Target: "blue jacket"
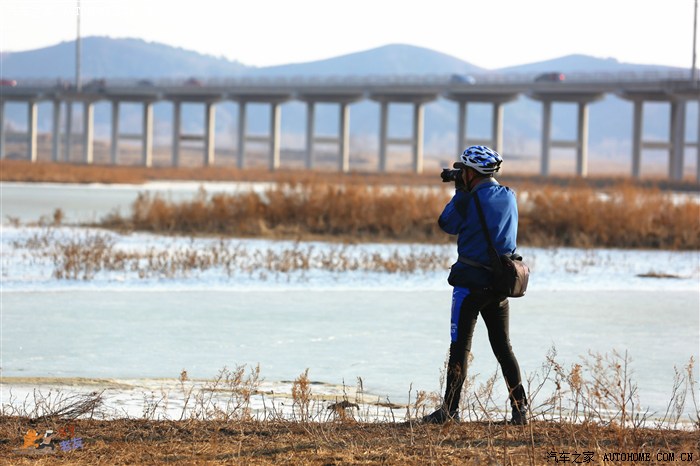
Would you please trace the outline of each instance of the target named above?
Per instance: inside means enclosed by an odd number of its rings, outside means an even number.
[[[458,235],[457,245],[459,255],[490,267],[490,260],[488,254],[488,243],[484,235],[473,196],[478,194],[492,241],[499,255],[515,252],[517,239],[518,217],[517,203],[514,192],[498,183],[495,179],[489,179],[477,185],[471,192],[458,190],[440,215],[438,222],[442,230],[449,234]],[[451,278],[456,277],[465,287],[482,288],[490,285],[490,272],[480,267],[471,266],[457,261],[452,267]]]

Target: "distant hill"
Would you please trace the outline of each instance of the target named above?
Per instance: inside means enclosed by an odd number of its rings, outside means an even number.
[[[104,37],[87,37],[81,40],[81,73],[86,79],[95,78],[157,78],[201,76],[229,76],[238,75],[248,70],[248,67],[240,63],[158,43],[149,42],[139,39],[115,39]],[[3,75],[14,79],[29,78],[60,78],[69,79],[75,77],[75,40],[44,48],[29,51],[4,53],[0,58],[0,62]]]
[[[665,71],[674,69],[662,66],[621,63],[613,58],[600,58],[583,55],[570,55],[549,60],[492,70],[485,69],[449,55],[425,48],[402,44],[394,44],[322,60],[266,67],[251,67],[239,62],[138,39],[115,39],[104,37],[88,37],[82,40],[82,74],[85,79],[97,78],[161,78],[257,76],[401,75],[470,74],[528,74],[551,71],[601,73]],[[590,158],[629,157],[632,122],[632,104],[613,96],[590,105]],[[75,42],[64,42],[53,46],[30,51],[5,53],[0,56],[0,69],[3,77],[15,79],[30,78],[73,79]],[[541,104],[525,97],[504,107],[505,151],[517,154],[536,154],[539,149],[541,122]],[[425,106],[425,134],[426,154],[451,155],[456,148],[457,104],[442,98]],[[363,150],[376,150],[379,124],[379,111],[376,102],[364,101],[351,105],[351,126],[352,146],[364,145]],[[282,115],[283,145],[302,148],[305,134],[305,106],[297,101],[283,104]],[[646,139],[663,139],[667,137],[669,116],[667,106],[654,104],[645,109],[644,133]],[[232,136],[235,132],[237,110],[233,103],[220,103],[217,107],[217,144],[233,147]],[[575,109],[573,105],[557,104],[554,108],[552,134],[554,139],[573,138],[575,134]],[[473,105],[468,112],[468,137],[484,138],[490,134],[490,108],[485,105]],[[407,137],[411,126],[412,113],[408,104],[391,107],[389,131],[391,137]],[[337,133],[337,109],[321,105],[317,114],[317,133],[331,135]],[[159,127],[156,141],[169,142],[170,104],[160,103],[154,108]],[[249,132],[266,134],[269,122],[267,109],[253,107],[249,113]],[[96,104],[96,137],[109,138],[110,113],[105,102]],[[18,104],[7,104],[5,116],[7,124],[19,130],[26,125],[26,109]],[[192,108],[183,112],[183,127],[192,132],[201,131],[203,120],[200,109]],[[138,128],[141,117],[138,107],[125,107],[122,116],[125,127]],[[40,129],[47,132],[51,129],[50,112],[42,108],[39,112]],[[691,105],[687,124],[692,128],[697,126],[697,108]]]
[[[81,73],[86,78],[174,78],[195,76],[204,78],[243,75],[290,76],[366,75],[479,73],[485,70],[452,56],[425,48],[402,44],[393,44],[332,58],[310,62],[264,67],[247,66],[242,63],[140,39],[114,39],[106,37],[87,37],[81,40],[82,53]],[[0,57],[3,75],[14,79],[29,78],[72,78],[75,74],[75,40],[44,48],[28,51],[3,53]]]
[[[485,70],[455,57],[426,48],[402,44],[392,44],[368,50],[317,61],[259,68],[252,71],[252,73],[262,75],[313,75],[317,76],[338,75],[434,74],[469,73],[479,73]]]
[[[677,70],[678,68],[657,65],[635,64],[620,62],[613,58],[600,58],[578,54],[574,54],[548,60],[527,64],[502,68],[494,71],[501,73],[529,73],[553,71],[557,71],[565,73],[582,72],[604,72],[608,73],[627,72],[664,71]]]

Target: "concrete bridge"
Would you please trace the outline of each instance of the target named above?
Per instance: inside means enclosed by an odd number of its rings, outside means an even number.
[[[601,74],[568,74],[565,81],[536,81],[532,75],[498,75],[478,76],[476,80],[450,76],[283,78],[250,77],[201,81],[194,79],[177,82],[173,80],[94,80],[77,88],[64,82],[48,81],[27,81],[0,88],[0,156],[5,157],[4,112],[6,102],[24,102],[28,105],[27,159],[37,160],[37,102],[53,101],[52,161],[60,161],[60,107],[65,104],[67,112],[65,134],[71,135],[71,109],[75,103],[83,105],[83,163],[90,164],[93,160],[93,104],[106,100],[112,104],[111,143],[111,163],[117,164],[120,138],[141,140],[143,166],[152,166],[153,104],[159,101],[169,101],[173,104],[172,165],[179,166],[181,140],[198,140],[203,142],[203,165],[215,164],[214,131],[215,105],[224,101],[235,101],[238,105],[237,166],[245,167],[246,143],[265,142],[269,149],[269,168],[274,171],[280,167],[280,105],[293,99],[307,104],[305,166],[313,169],[315,143],[332,143],[338,146],[338,170],[349,171],[349,142],[350,104],[369,98],[380,105],[379,151],[378,171],[387,171],[387,146],[400,144],[411,147],[413,171],[420,173],[423,167],[424,104],[443,97],[457,103],[458,119],[456,154],[470,144],[485,144],[502,151],[504,105],[523,95],[542,103],[541,174],[547,176],[550,171],[551,149],[559,146],[576,150],[576,175],[587,177],[588,135],[588,106],[610,93],[633,102],[632,141],[632,177],[640,177],[642,149],[648,148],[668,150],[669,156],[669,179],[682,179],[685,147],[694,147],[698,156],[697,179],[700,183],[700,143],[685,141],[687,103],[700,104],[700,83],[689,80],[687,73]],[[667,102],[671,109],[669,140],[662,142],[644,141],[642,123],[645,102]],[[575,140],[553,140],[551,136],[552,105],[561,101],[578,105],[577,136]],[[467,136],[466,115],[470,103],[487,103],[492,105],[491,137],[487,140],[476,140]],[[388,133],[389,106],[393,103],[413,104],[412,136],[408,138],[389,138]],[[337,137],[319,137],[314,130],[315,105],[321,103],[337,104],[340,118]],[[198,103],[203,106],[205,121],[204,135],[183,134],[181,128],[181,107],[183,103]],[[142,130],[140,134],[121,134],[119,127],[120,104],[133,102],[143,104]],[[269,133],[263,136],[247,134],[247,104],[261,103],[270,105]],[[70,153],[71,137],[65,137],[64,155]]]

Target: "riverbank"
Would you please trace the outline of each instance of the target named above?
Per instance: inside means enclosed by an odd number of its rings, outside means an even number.
[[[232,166],[200,167],[159,167],[92,165],[69,163],[35,162],[4,159],[0,161],[0,182],[26,182],[69,183],[142,184],[153,181],[226,182],[306,182],[327,180],[343,184],[435,186],[440,184],[439,172],[429,172],[418,174],[407,172],[393,172],[385,173],[361,171],[346,173],[331,171],[296,169],[282,169],[273,172],[265,168],[255,167],[242,170]],[[600,188],[624,182],[638,187],[687,192],[699,192],[700,186],[693,178],[675,182],[667,179],[664,172],[641,180],[632,180],[623,175],[584,178],[561,175],[543,177],[536,175],[522,175],[507,171],[498,178],[504,183],[519,189],[528,184],[539,186],[585,186]]]
[[[359,423],[351,419],[319,423],[272,421],[154,421],[134,420],[100,421],[83,420],[73,421],[75,440],[63,444],[67,450],[52,454],[36,456],[14,452],[22,446],[22,436],[30,429],[38,429],[27,418],[0,418],[0,438],[6,439],[0,446],[0,464],[25,465],[52,465],[191,464],[318,465],[341,464],[399,464],[404,465],[447,464],[488,464],[537,465],[561,462],[615,465],[630,464],[669,464],[679,461],[692,465],[700,456],[697,432],[669,431],[538,422],[523,427],[487,422],[471,422],[442,426],[384,423]]]
[[[124,232],[142,231],[169,235],[307,241],[328,241],[337,243],[384,242],[443,244],[452,243],[454,239],[440,231],[436,219],[450,197],[450,189],[387,188],[356,186],[333,186],[321,183],[292,185],[268,183],[206,184],[206,191],[196,183],[159,183],[143,185],[81,185],[6,183],[1,184],[3,223],[11,225],[71,225],[94,226]],[[520,214],[518,246],[700,250],[700,195],[681,194],[621,186],[611,190],[542,188],[534,191],[517,191]]]
[[[459,411],[463,422],[439,426],[422,424],[419,420],[439,402],[439,395],[418,391],[408,405],[386,404],[363,392],[361,381],[356,387],[344,387],[333,397],[318,395],[322,389],[308,377],[308,369],[288,384],[286,395],[262,390],[259,368],[223,370],[213,381],[192,381],[184,370],[171,389],[181,393],[180,403],[165,390],[143,395],[142,412],[134,415],[125,409],[118,417],[107,415],[102,406],[108,395],[98,381],[72,380],[93,389],[88,393],[66,395],[58,388],[47,395],[35,387],[30,403],[3,404],[0,420],[0,464],[22,465],[27,464],[208,464],[212,463],[276,465],[282,463],[307,465],[350,464],[500,464],[527,465],[565,462],[605,464],[697,462],[700,454],[695,387],[688,375],[679,378],[664,418],[651,419],[631,401],[636,389],[626,381],[627,357],[602,357],[592,378],[578,365],[566,370],[550,356],[547,363],[552,378],[562,386],[540,404],[531,393],[528,426],[511,426],[505,422],[509,416],[494,398],[492,381],[473,391],[469,379]],[[690,389],[695,411],[689,423],[670,409],[671,405],[686,403],[686,391]],[[35,448],[42,441],[46,448]]]

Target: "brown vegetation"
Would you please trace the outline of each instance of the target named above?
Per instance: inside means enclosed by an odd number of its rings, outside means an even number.
[[[310,181],[326,179],[342,180],[347,183],[368,184],[433,184],[440,179],[435,173],[422,175],[403,173],[382,174],[373,172],[340,174],[336,172],[320,171],[309,171],[301,169],[285,169],[273,172],[261,167],[253,167],[242,170],[232,166],[215,166],[209,167],[193,166],[175,167],[163,166],[153,167],[114,165],[90,165],[66,163],[37,162],[33,163],[22,160],[2,159],[0,163],[0,182],[44,182],[67,183],[117,183],[140,184],[151,181],[269,181],[278,182],[294,180],[303,181]]]
[[[243,274],[262,280],[292,272],[300,272],[304,274],[312,269],[322,269],[327,272],[363,271],[367,272],[410,273],[449,269],[450,258],[435,251],[424,250],[398,251],[387,250],[384,254],[362,251],[349,250],[346,246],[336,245],[325,248],[316,248],[312,245],[295,242],[287,246],[262,249],[251,249],[241,242],[233,244],[222,239],[202,246],[193,244],[183,245],[174,249],[151,247],[130,250],[117,247],[113,236],[99,231],[87,231],[63,236],[51,227],[36,232],[23,239],[11,242],[12,247],[30,252],[25,257],[32,261],[46,257],[53,265],[53,276],[58,279],[80,280],[91,280],[101,271],[133,273],[140,278],[174,278],[185,277],[214,268],[221,268],[229,277],[235,274]]]
[[[629,430],[591,425],[580,426],[546,422],[537,423],[530,428],[488,423],[467,423],[443,427],[406,424],[358,423],[351,420],[312,425],[286,421],[238,421],[234,422],[208,421],[87,420],[75,422],[75,428],[83,440],[84,448],[41,457],[23,456],[12,452],[31,425],[28,419],[0,418],[0,436],[8,440],[0,448],[0,465],[78,465],[173,464],[182,465],[205,464],[267,465],[288,464],[301,465],[360,464],[406,465],[447,464],[497,464],[530,465],[554,464],[554,458],[581,463],[587,455],[591,464],[624,465],[639,462],[612,460],[614,453],[649,453],[651,461],[643,464],[670,464],[665,461],[657,461],[657,455],[672,452],[676,461],[680,461],[681,453],[691,453],[694,461],[700,453],[696,432],[671,431],[661,432],[648,429]],[[606,452],[611,460],[603,461]]]
[[[193,416],[180,416],[180,420],[156,419],[159,401],[146,400],[142,419],[96,420],[92,414],[79,416],[101,399],[100,393],[83,396],[72,405],[47,403],[38,398],[44,410],[28,413],[4,407],[0,417],[0,464],[105,464],[313,464],[501,464],[528,465],[564,462],[620,465],[640,463],[620,454],[649,455],[648,464],[667,464],[672,453],[676,462],[691,457],[696,464],[700,454],[698,411],[692,359],[684,371],[677,371],[668,410],[655,423],[640,409],[628,364],[628,355],[593,355],[568,369],[556,363],[554,350],[540,373],[528,379],[531,421],[527,426],[511,426],[503,422],[503,410],[494,399],[494,376],[477,388],[468,378],[461,407],[463,423],[434,426],[416,422],[435,399],[421,392],[405,409],[407,422],[393,422],[389,419],[367,420],[361,392],[353,403],[346,399],[323,408],[315,404],[307,369],[293,382],[288,414],[276,410],[274,403],[259,416],[251,415],[250,398],[260,381],[257,367],[247,374],[243,368],[221,373],[217,379],[195,395],[184,370],[181,375],[182,393],[186,398],[183,414],[189,409]],[[82,448],[33,457],[20,450],[23,436],[31,429],[40,432],[49,429],[61,433],[58,440],[79,438]],[[692,425],[677,430],[689,392],[693,400]],[[546,381],[555,383],[555,391],[543,401],[537,397]],[[223,402],[213,401],[213,393],[223,393]]]
[[[527,202],[521,208],[519,242],[530,245],[556,245],[586,247],[650,248],[669,249],[700,249],[700,204],[695,200],[674,201],[665,193],[653,188],[643,189],[624,183],[602,191],[587,188],[563,190],[546,187],[528,192]]]
[[[140,184],[151,181],[247,181],[304,182],[328,180],[345,184],[378,185],[413,185],[435,186],[439,181],[438,170],[417,174],[408,171],[383,173],[370,170],[339,173],[334,170],[307,170],[302,167],[285,168],[272,172],[264,166],[248,167],[242,170],[230,164],[205,167],[191,164],[179,167],[163,165],[148,168],[136,165],[123,165],[68,163],[56,163],[45,161],[32,163],[25,160],[1,159],[0,164],[0,182],[104,183],[117,183]],[[520,189],[529,185],[563,187],[574,185],[601,188],[616,185],[626,178],[622,176],[575,178],[569,176],[555,175],[544,177],[507,171],[498,178],[505,184]],[[684,191],[698,191],[698,183],[689,179],[682,181],[671,181],[666,179],[662,171],[657,176],[628,182],[639,187],[654,187]]]
[[[384,188],[350,184],[342,185],[319,182],[279,184],[263,193],[219,194],[209,196],[203,191],[195,198],[186,202],[174,203],[157,196],[143,194],[133,203],[131,217],[110,216],[100,224],[105,227],[173,234],[205,234],[250,237],[306,239],[319,237],[347,241],[387,241],[444,242],[450,240],[437,226],[437,218],[450,196],[449,190],[439,190],[408,188]],[[532,246],[606,247],[629,248],[700,249],[700,206],[692,198],[677,202],[656,188],[643,188],[621,183],[604,190],[583,186],[564,188],[526,186],[520,198],[519,245]]]
[[[279,184],[262,194],[252,192],[237,194],[216,194],[209,197],[203,190],[191,201],[174,203],[157,196],[142,193],[133,204],[131,217],[124,219],[116,215],[105,219],[102,226],[166,233],[191,234],[208,234],[253,237],[269,237],[273,238],[344,237],[359,240],[377,240],[394,241],[398,240],[427,241],[437,238],[434,213],[445,200],[444,192],[417,193],[407,188],[387,189],[354,185],[341,186],[322,183],[301,183],[297,184]]]
[[[25,161],[1,160],[0,165],[0,181],[26,181],[140,183],[153,180],[250,181],[273,181],[276,185],[261,195],[253,193],[207,195],[203,192],[190,202],[173,203],[161,198],[143,194],[135,201],[130,217],[111,216],[101,224],[106,227],[150,231],[160,233],[303,239],[439,242],[450,241],[436,226],[437,216],[449,198],[449,186],[438,182],[437,174],[379,173],[359,173],[343,174],[297,170],[271,172],[261,169],[239,170],[233,167],[145,167],[40,163],[31,164]],[[700,248],[700,206],[691,199],[675,203],[664,189],[697,190],[697,185],[681,184],[672,185],[663,181],[634,182],[611,179],[529,178],[510,176],[499,179],[521,193],[519,243],[528,246],[549,246],[696,249]]]

